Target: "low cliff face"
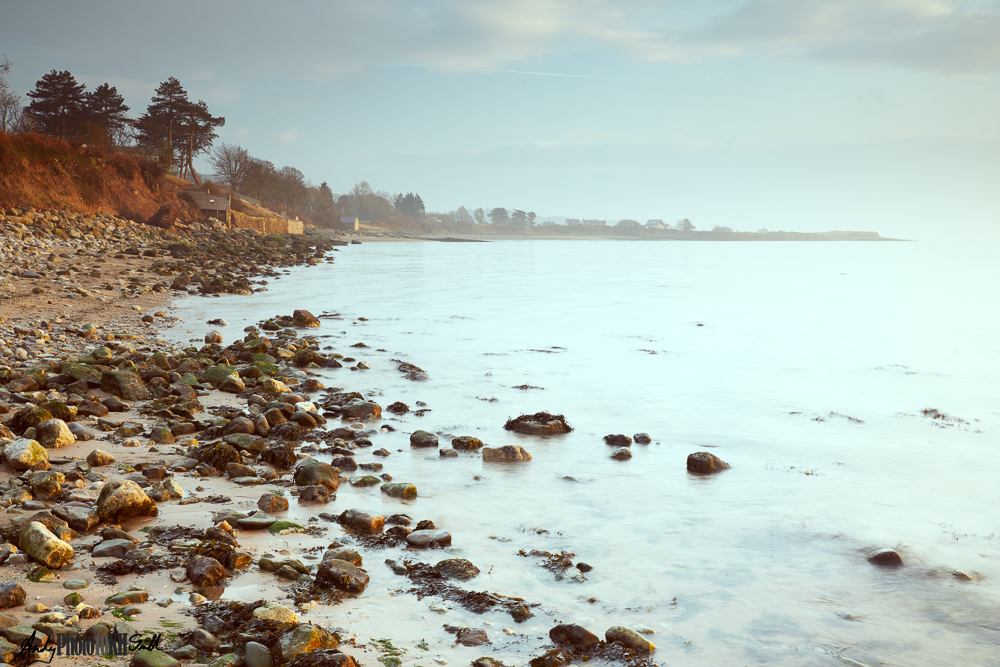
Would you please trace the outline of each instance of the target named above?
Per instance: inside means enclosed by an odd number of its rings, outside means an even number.
[[[67,142],[35,134],[11,135],[0,132],[0,208],[29,206],[39,209],[61,209],[79,213],[108,212],[129,219],[145,221],[165,203],[176,204],[182,219],[192,219],[198,215],[191,204],[178,196],[181,188],[162,176],[155,164],[130,156],[91,147],[72,146]]]

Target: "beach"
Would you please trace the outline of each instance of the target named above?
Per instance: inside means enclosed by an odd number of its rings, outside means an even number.
[[[4,424],[12,429],[3,451],[26,438],[41,443],[47,455],[21,471],[4,466],[5,531],[15,538],[30,518],[73,546],[73,557],[38,573],[39,559],[8,548],[2,579],[23,587],[25,599],[5,609],[13,629],[44,621],[44,634],[83,633],[103,622],[165,635],[161,648],[192,664],[347,664],[401,664],[554,665],[587,657],[596,664],[718,663],[797,664],[803,649],[816,664],[905,664],[916,655],[964,654],[967,664],[987,664],[996,634],[980,627],[994,607],[989,521],[970,516],[982,492],[941,496],[958,473],[977,489],[993,468],[968,471],[956,456],[943,471],[931,452],[947,443],[977,457],[996,426],[967,355],[912,365],[946,339],[976,349],[977,339],[936,324],[889,355],[896,330],[924,327],[905,301],[892,306],[857,295],[865,283],[906,299],[875,267],[889,263],[903,275],[928,261],[901,243],[854,255],[834,243],[796,258],[786,244],[725,244],[569,243],[383,243],[393,237],[263,237],[204,226],[175,237],[146,227],[97,236],[78,220],[81,237],[55,238],[34,215],[18,212],[0,223],[22,263],[3,276]],[[543,435],[504,428],[514,416],[542,412]],[[783,275],[764,266],[813,271],[807,286],[778,288]],[[75,438],[52,439],[30,416],[57,418]],[[706,471],[688,460],[707,451],[733,467]],[[131,496],[118,507],[100,496],[119,479]],[[572,267],[620,266],[628,282]],[[83,602],[67,605],[70,579],[84,579]],[[962,320],[956,327],[989,330],[990,320]],[[883,333],[862,332],[882,309]],[[893,481],[878,473],[895,464],[903,476]],[[570,431],[547,425],[564,411]],[[905,630],[886,618],[911,613]],[[136,664],[154,664],[159,655],[135,655]],[[103,542],[110,556],[88,554]],[[796,307],[808,299],[828,309]],[[878,640],[891,627],[898,639]]]

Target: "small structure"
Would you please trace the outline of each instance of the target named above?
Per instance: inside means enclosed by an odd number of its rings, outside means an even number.
[[[606,220],[589,219],[584,219],[581,223],[585,226],[606,226]]]
[[[220,220],[227,221],[231,203],[231,195],[212,195],[208,191],[194,190],[187,190],[186,194],[200,210],[208,216],[213,217]]]
[[[553,221],[542,221],[539,226],[555,226],[557,223]]]
[[[339,221],[339,229],[357,231],[360,229],[359,220],[356,216],[340,216]]]
[[[569,226],[579,226],[582,224],[581,223],[580,219],[566,219],[566,225]]]
[[[666,229],[666,225],[664,224],[663,220],[659,219],[649,219],[645,225],[647,229]]]

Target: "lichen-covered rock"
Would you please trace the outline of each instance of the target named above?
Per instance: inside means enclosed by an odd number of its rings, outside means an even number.
[[[411,499],[417,497],[417,488],[413,483],[397,482],[383,484],[380,488],[381,492],[391,497],[403,499]]]
[[[27,525],[21,532],[17,547],[27,553],[32,559],[52,569],[59,569],[71,562],[74,556],[74,551],[71,546],[57,537],[40,522],[34,521]]]
[[[302,461],[295,469],[294,480],[297,485],[302,486],[308,486],[320,484],[327,487],[331,491],[336,492],[339,487],[339,474],[336,468],[328,464],[310,458]]]
[[[102,450],[96,449],[86,456],[86,460],[91,466],[98,467],[106,466],[115,463],[115,458],[110,454]]]
[[[41,461],[48,461],[48,454],[45,448],[37,441],[25,438],[17,438],[3,448],[3,454],[10,467],[17,471],[26,471]]]
[[[687,459],[687,470],[692,473],[705,474],[717,472],[725,469],[729,469],[730,465],[722,460],[718,457],[708,452],[699,452],[688,455]]]
[[[505,445],[505,446],[495,448],[485,447],[482,451],[484,462],[518,462],[529,461],[532,457],[525,449],[518,445]]]
[[[456,558],[443,560],[436,564],[435,568],[439,573],[448,578],[463,581],[471,580],[480,574],[480,570],[472,562],[465,559]]]
[[[120,523],[128,519],[138,516],[147,516],[154,517],[158,515],[158,508],[156,502],[146,494],[144,490],[135,482],[130,480],[114,480],[103,487],[97,502],[97,512],[102,521],[110,523]]]
[[[622,626],[614,626],[606,631],[605,636],[608,643],[618,642],[639,653],[651,653],[656,647],[635,630]]]
[[[319,626],[301,623],[287,631],[280,636],[276,645],[278,656],[284,664],[292,661],[301,654],[310,652],[320,649],[332,649],[337,647],[338,641],[332,633]]]
[[[295,327],[320,327],[322,322],[307,310],[295,310],[292,316],[292,320]]]
[[[225,569],[219,561],[214,558],[207,556],[196,556],[190,559],[186,566],[186,572],[193,585],[197,587],[206,587],[217,586],[226,579],[227,573]]]
[[[120,371],[108,370],[101,373],[101,389],[121,399],[128,401],[145,400],[150,397],[149,392],[139,375],[131,371],[124,370]]]
[[[192,450],[189,455],[193,458],[214,468],[220,471],[224,471],[228,463],[235,462],[241,464],[242,460],[239,453],[232,445],[223,442],[221,443],[207,443],[199,446]]]
[[[568,423],[563,415],[555,415],[545,412],[540,412],[528,415],[523,415],[507,421],[504,428],[514,432],[529,435],[551,435],[571,432],[572,428]]]
[[[19,584],[15,582],[5,582],[0,584],[0,609],[6,609],[18,606],[24,603],[27,594],[23,587]]]
[[[371,533],[380,532],[384,529],[385,521],[384,516],[370,513],[357,509],[348,509],[339,516],[339,520],[344,527],[354,530]]]
[[[46,410],[40,407],[33,405],[27,405],[17,410],[7,425],[10,430],[19,435],[23,435],[27,429],[36,427],[39,423],[53,418],[51,414]]]
[[[476,452],[484,446],[483,442],[477,438],[470,436],[461,436],[452,440],[452,445],[453,449],[461,451],[469,451]]]
[[[550,639],[557,645],[567,646],[577,651],[590,649],[600,643],[599,637],[582,626],[575,624],[559,624],[550,629],[549,634]]]
[[[275,512],[285,511],[289,509],[289,502],[287,498],[276,493],[266,493],[259,498],[257,507],[264,512],[270,513]]]
[[[335,588],[342,591],[353,593],[362,593],[369,581],[369,575],[363,570],[344,560],[331,558],[323,560],[317,572],[315,583],[319,588]]]

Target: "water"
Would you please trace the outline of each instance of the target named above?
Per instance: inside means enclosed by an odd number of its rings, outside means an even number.
[[[1000,665],[1000,635],[998,474],[1000,275],[996,244],[718,243],[502,241],[489,243],[368,243],[331,253],[337,264],[293,269],[258,296],[183,299],[177,311],[199,339],[209,327],[198,321],[223,316],[227,342],[248,324],[298,308],[343,315],[314,331],[339,352],[371,362],[372,371],[325,371],[325,385],[373,393],[380,404],[425,401],[432,412],[387,421],[401,431],[372,438],[393,453],[384,463],[395,480],[416,482],[421,496],[409,504],[385,498],[376,490],[341,486],[335,512],[351,507],[430,519],[454,534],[454,553],[475,562],[484,573],[467,586],[542,602],[534,618],[516,627],[504,613],[476,617],[456,608],[445,617],[426,611],[430,601],[392,593],[403,585],[380,561],[401,551],[365,554],[372,583],[350,612],[367,633],[416,643],[421,638],[450,659],[471,660],[484,650],[449,647],[442,620],[487,621],[495,656],[520,665],[536,654],[554,620],[580,622],[599,634],[614,624],[652,627],[657,661],[689,665],[887,665]],[[449,436],[474,435],[491,445],[520,444],[534,455],[530,464],[484,464],[480,458],[439,459],[436,451],[409,450],[407,433],[419,428]],[[565,414],[576,430],[564,437],[522,437],[501,429],[508,416],[543,410]],[[517,550],[569,551],[595,567],[583,581],[558,580]],[[685,473],[686,455],[708,449],[730,463],[733,469],[708,478]],[[654,444],[632,446],[634,459],[615,462],[602,435],[650,432]],[[864,554],[877,547],[897,548],[908,567],[888,572],[867,564]],[[414,362],[430,374],[429,382],[406,381],[390,359]],[[433,564],[444,554],[411,553]],[[953,570],[970,573],[976,582],[958,581]],[[934,420],[923,409],[937,409],[948,417]],[[500,627],[512,627],[525,637],[503,635]],[[358,461],[378,460],[361,451]]]

